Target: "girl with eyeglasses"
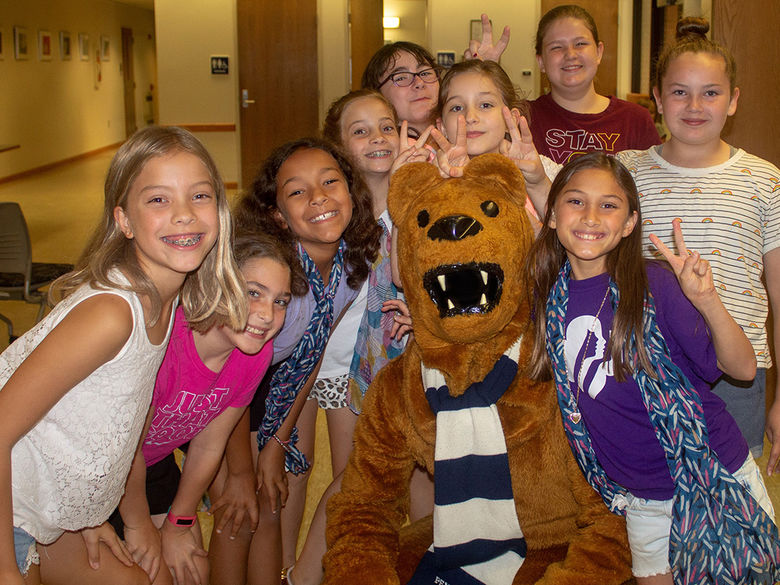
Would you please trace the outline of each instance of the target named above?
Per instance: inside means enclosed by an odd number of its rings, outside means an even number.
[[[395,107],[399,120],[408,122],[409,137],[417,139],[424,130],[434,122],[436,109],[438,101],[440,69],[431,53],[423,47],[411,42],[400,41],[385,46],[375,53],[367,65],[362,77],[361,88],[378,90]],[[472,42],[464,55],[468,58],[475,58],[497,61],[505,49],[509,41],[509,27],[505,27],[501,37],[494,45],[492,41],[492,27],[487,15],[482,14],[482,39],[480,43]]]

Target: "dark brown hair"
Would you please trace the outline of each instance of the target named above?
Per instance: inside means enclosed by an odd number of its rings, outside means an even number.
[[[549,194],[547,209],[539,235],[528,256],[529,260],[526,266],[526,275],[533,286],[534,324],[537,332],[532,353],[530,375],[537,379],[549,377],[551,364],[546,348],[546,307],[548,297],[566,260],[566,251],[561,244],[554,229],[549,227],[556,200],[570,181],[578,172],[588,169],[604,170],[609,172],[626,195],[630,214],[637,212],[637,221],[632,233],[621,239],[617,246],[607,255],[607,271],[616,284],[620,293],[620,299],[615,315],[605,358],[613,360],[615,377],[619,382],[632,374],[638,363],[651,375],[655,375],[646,352],[643,335],[643,314],[645,297],[648,293],[648,282],[642,255],[641,214],[636,186],[628,170],[616,159],[599,152],[593,152],[574,159],[563,167],[553,182]]]
[[[290,272],[290,291],[295,296],[304,296],[308,290],[308,284],[305,274],[298,258],[294,251],[279,240],[266,233],[245,231],[235,233],[235,239],[233,243],[233,255],[240,271],[247,261],[254,258],[269,258],[288,268]],[[215,313],[209,318],[201,322],[190,324],[191,328],[201,333],[206,333],[212,326],[230,326],[222,316]]]
[[[589,12],[580,6],[574,5],[561,5],[551,9],[543,15],[538,24],[535,43],[535,51],[537,55],[541,55],[543,50],[543,43],[544,37],[551,25],[557,20],[563,18],[574,18],[582,21],[591,33],[596,44],[600,43],[597,27],[595,21]]]
[[[357,291],[368,276],[369,264],[375,260],[378,251],[381,228],[373,217],[371,194],[347,155],[330,142],[319,138],[303,138],[286,143],[275,149],[265,161],[249,190],[244,194],[235,210],[237,230],[265,231],[278,239],[292,250],[296,250],[296,236],[276,220],[277,204],[277,192],[276,177],[282,165],[291,155],[300,150],[319,149],[333,157],[345,178],[354,205],[351,220],[342,236],[347,247],[344,257],[348,285]]]
[[[656,65],[655,86],[661,91],[663,79],[671,62],[676,58],[685,53],[707,53],[721,57],[724,61],[726,73],[729,79],[730,93],[733,94],[736,84],[736,62],[731,52],[724,46],[707,38],[706,34],[710,27],[707,19],[695,17],[686,17],[677,22],[676,37],[674,42],[666,46],[659,56]]]
[[[386,71],[394,65],[398,58],[399,53],[405,52],[411,54],[417,61],[418,65],[428,64],[435,69],[439,69],[435,60],[428,50],[417,44],[404,41],[399,41],[382,47],[373,55],[366,66],[361,79],[361,87],[365,88],[378,90]]]
[[[364,88],[350,92],[333,102],[329,108],[325,118],[322,131],[323,137],[340,147],[344,148],[342,137],[341,119],[346,108],[354,101],[361,98],[369,97],[374,98],[382,102],[388,109],[391,114],[392,120],[396,127],[399,125],[396,110],[389,100],[377,90]]]
[[[448,70],[440,82],[438,102],[436,111],[438,117],[441,117],[445,103],[448,98],[450,86],[454,78],[463,73],[471,72],[483,75],[491,80],[498,90],[505,105],[511,109],[516,109],[530,122],[530,107],[527,100],[522,97],[503,68],[497,62],[472,59],[455,64]]]

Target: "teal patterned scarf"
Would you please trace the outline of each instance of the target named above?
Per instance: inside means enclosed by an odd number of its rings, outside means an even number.
[[[645,300],[642,331],[651,364],[657,373],[657,380],[639,367],[634,375],[658,438],[664,450],[675,488],[669,559],[676,585],[703,585],[708,583],[749,584],[771,584],[780,580],[780,547],[776,525],[739,482],[722,466],[710,448],[700,397],[683,373],[671,360],[668,348],[657,324],[654,301],[648,292]],[[547,351],[551,359],[564,426],[572,450],[586,478],[612,510],[615,495],[625,495],[626,490],[608,478],[596,459],[584,419],[574,423],[570,417],[575,408],[567,376],[564,352],[564,339],[570,266],[567,260],[547,300]],[[613,311],[619,303],[619,290],[610,278],[610,294]]]

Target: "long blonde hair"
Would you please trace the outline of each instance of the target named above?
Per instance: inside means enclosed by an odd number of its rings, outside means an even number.
[[[177,152],[191,153],[201,160],[208,171],[216,196],[219,224],[219,231],[216,242],[199,268],[187,275],[180,294],[181,302],[190,322],[196,323],[206,319],[215,313],[221,316],[220,320],[239,330],[245,326],[247,314],[243,282],[231,252],[232,224],[223,181],[212,158],[200,141],[187,131],[176,127],[151,126],[138,131],[123,144],[113,158],[106,177],[104,192],[105,196],[103,216],[72,272],[61,277],[52,284],[50,295],[52,300],[65,298],[80,286],[87,283],[98,288],[121,288],[147,297],[152,303],[147,325],[153,325],[160,317],[162,303],[155,285],[139,265],[135,249],[136,240],[126,238],[114,218],[114,210],[117,206],[126,209],[128,192],[149,159]],[[110,270],[119,268],[131,282],[130,286],[115,282],[110,276]]]

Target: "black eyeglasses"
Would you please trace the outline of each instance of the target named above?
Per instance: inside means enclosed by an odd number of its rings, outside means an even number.
[[[389,81],[391,81],[396,87],[408,87],[414,82],[414,78],[417,77],[423,82],[427,84],[438,82],[438,71],[434,68],[429,68],[418,72],[403,71],[391,74],[378,84],[379,88]]]

